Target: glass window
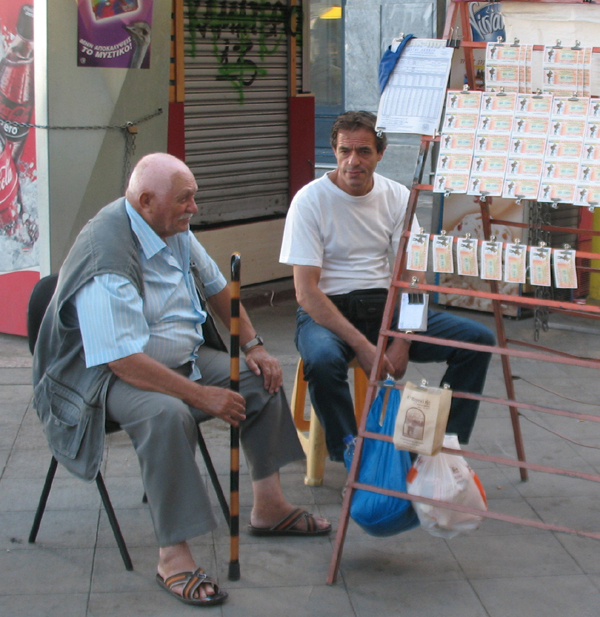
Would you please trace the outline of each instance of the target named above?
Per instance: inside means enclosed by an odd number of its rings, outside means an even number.
[[[343,0],[311,0],[310,7],[311,14],[310,27],[311,90],[315,94],[316,114],[315,128],[316,134],[316,163],[336,163],[329,144],[329,138],[332,122],[343,110],[343,68],[344,64],[343,47]]]

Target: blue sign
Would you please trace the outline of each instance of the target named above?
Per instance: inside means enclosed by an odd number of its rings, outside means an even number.
[[[504,42],[506,39],[505,28],[503,16],[501,10],[501,3],[497,2],[486,4],[480,8],[480,3],[472,2],[469,5],[469,19],[471,27],[473,41],[484,42],[497,42],[499,36]]]

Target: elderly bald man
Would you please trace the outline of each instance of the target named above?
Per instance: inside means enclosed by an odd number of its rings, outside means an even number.
[[[125,196],[102,209],[81,231],[61,269],[57,289],[41,327],[34,362],[35,403],[53,453],[73,473],[89,481],[96,477],[102,458],[105,418],[118,422],[129,435],[136,449],[159,548],[157,583],[186,604],[209,605],[222,603],[228,595],[195,564],[187,540],[210,531],[217,525],[195,458],[196,424],[212,415],[240,428],[240,440],[250,467],[254,501],[248,530],[256,535],[316,535],[329,533],[331,524],[289,504],[282,492],[278,469],[303,457],[282,386],[282,370],[277,360],[268,353],[242,306],[239,342],[246,355],[241,365],[240,394],[229,389],[229,355],[205,344],[205,311],[196,289],[202,288],[209,305],[224,324],[229,325],[230,292],[223,275],[189,229],[190,218],[198,211],[194,196],[198,189],[194,176],[181,160],[159,152],[142,158],[133,171]],[[60,389],[79,394],[66,411]],[[68,415],[68,422],[55,422],[62,416]]]

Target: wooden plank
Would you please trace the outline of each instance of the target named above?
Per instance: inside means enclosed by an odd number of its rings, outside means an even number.
[[[195,232],[196,237],[215,261],[223,273],[228,271],[231,252],[236,251],[241,254],[244,265],[244,286],[292,276],[292,270],[290,266],[279,263],[279,255],[285,219],[272,220],[233,226],[219,229]]]

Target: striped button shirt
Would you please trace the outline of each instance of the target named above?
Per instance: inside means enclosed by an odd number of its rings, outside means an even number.
[[[215,263],[190,231],[173,235],[163,241],[127,201],[126,207],[132,228],[140,243],[140,253],[145,291],[145,300],[140,297],[135,286],[125,276],[114,274],[102,274],[95,277],[80,289],[74,300],[81,330],[87,367],[106,363],[142,352],[172,369],[196,359],[198,349],[203,342],[202,325],[206,319],[206,314],[202,309],[189,266],[191,260],[198,265],[207,296],[215,295],[226,286],[226,281]],[[195,365],[189,379],[200,379],[200,372]]]

